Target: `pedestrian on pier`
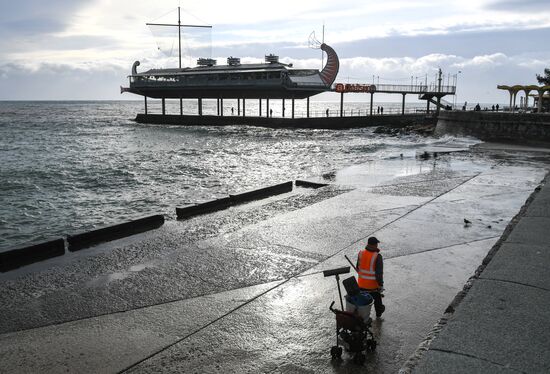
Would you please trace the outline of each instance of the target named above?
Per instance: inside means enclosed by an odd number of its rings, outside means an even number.
[[[234,115],[234,109],[235,108],[231,107],[231,115]]]
[[[383,115],[383,113],[384,109],[382,105],[380,108],[380,114]]]
[[[272,113],[273,113],[272,109],[270,109],[270,112],[269,116],[272,117]]]
[[[499,109],[499,105],[497,102],[496,106],[496,110],[498,113]]]
[[[377,114],[380,114],[380,106],[377,106]]]
[[[327,107],[326,112],[326,117],[329,117],[329,110]]]
[[[375,237],[369,237],[365,248],[359,252],[357,262],[358,284],[361,289],[368,292],[373,298],[376,315],[379,319],[385,310],[385,307],[382,302],[383,280],[383,259],[377,244],[381,242]]]
[[[492,105],[492,110],[494,113],[495,109],[495,105]]]

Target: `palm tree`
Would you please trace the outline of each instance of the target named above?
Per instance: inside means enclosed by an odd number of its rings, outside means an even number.
[[[550,68],[545,68],[544,70],[544,74],[542,75],[537,74],[537,80],[540,84],[549,85],[550,85]]]

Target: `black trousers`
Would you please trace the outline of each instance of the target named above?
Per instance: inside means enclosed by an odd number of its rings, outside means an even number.
[[[380,292],[365,289],[361,289],[362,291],[366,291],[373,297],[374,301],[374,306],[377,318],[378,317],[380,317],[385,310],[385,307],[382,302],[382,297]]]

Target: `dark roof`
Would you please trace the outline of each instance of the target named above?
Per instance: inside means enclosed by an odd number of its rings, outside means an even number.
[[[243,64],[235,66],[227,65],[206,66],[202,66],[191,68],[181,68],[153,69],[143,72],[139,72],[136,76],[159,75],[178,75],[195,74],[199,73],[203,74],[216,73],[226,73],[249,72],[264,72],[275,71],[288,70],[284,64],[276,63],[261,63],[259,64]]]

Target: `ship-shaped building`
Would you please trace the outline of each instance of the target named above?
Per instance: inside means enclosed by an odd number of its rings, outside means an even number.
[[[330,90],[336,78],[339,68],[339,59],[333,48],[324,43],[319,47],[328,55],[324,68],[320,71],[316,69],[294,69],[291,64],[285,64],[279,61],[279,57],[273,54],[265,55],[265,63],[247,64],[241,64],[240,58],[228,57],[226,65],[218,65],[216,60],[209,58],[198,58],[196,67],[159,69],[152,69],[138,73],[139,60],[133,64],[132,73],[129,77],[129,87],[121,89],[124,92],[128,92],[152,98],[222,98],[235,99],[239,98],[292,99],[303,99]]]

